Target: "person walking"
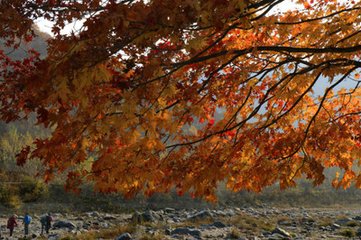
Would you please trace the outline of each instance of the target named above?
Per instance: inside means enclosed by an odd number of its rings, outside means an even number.
[[[17,220],[16,222],[17,216],[15,213],[14,215],[13,215],[8,219],[7,224],[7,228],[9,229],[10,233],[10,238],[13,234],[14,229],[17,225]]]
[[[29,234],[29,224],[31,223],[32,217],[28,214],[30,213],[26,213],[23,220],[24,227],[24,231],[25,237]]]
[[[40,221],[41,223],[41,235],[43,235],[44,229],[46,233],[49,234],[49,231],[51,227],[52,218],[50,214],[50,213],[47,214],[41,217]]]

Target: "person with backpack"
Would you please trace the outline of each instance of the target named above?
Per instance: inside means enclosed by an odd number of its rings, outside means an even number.
[[[44,229],[46,233],[49,234],[49,231],[51,227],[52,218],[50,214],[50,213],[47,214],[41,217],[40,221],[41,223],[41,235],[43,235],[43,234]]]
[[[30,224],[32,219],[30,215],[28,214],[30,213],[26,213],[23,220],[24,228],[24,233],[26,237],[29,233],[29,224]]]
[[[15,215],[13,215],[8,219],[7,224],[7,228],[9,229],[10,233],[10,238],[13,234],[13,231],[14,229],[17,225],[17,220],[16,222],[17,216],[18,215],[13,214]]]

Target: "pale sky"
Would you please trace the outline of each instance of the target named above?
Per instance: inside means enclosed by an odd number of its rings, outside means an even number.
[[[294,2],[294,0],[287,0],[277,5],[270,13],[270,14],[278,12],[284,12],[291,9],[292,7],[293,9],[297,8],[297,6]],[[35,22],[41,31],[45,32],[53,36],[53,34],[51,31],[52,27],[54,23],[48,20],[46,20],[42,18],[35,20]],[[68,24],[65,27],[61,32],[61,34],[68,34],[73,31],[75,32],[79,30],[82,27],[85,20],[81,21],[79,21]]]

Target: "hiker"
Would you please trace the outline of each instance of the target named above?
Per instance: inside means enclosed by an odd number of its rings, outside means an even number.
[[[17,220],[16,222],[17,216],[18,215],[13,214],[15,215],[13,215],[8,219],[7,223],[7,227],[10,231],[10,238],[13,234],[13,231],[14,229],[17,225]]]
[[[50,231],[52,218],[50,214],[50,213],[47,214],[41,217],[40,222],[41,220],[41,235],[43,235],[44,228],[47,234],[49,234],[49,229]]]
[[[26,213],[23,220],[24,228],[24,233],[26,237],[29,233],[29,225],[32,219],[30,215],[28,214],[30,213]]]

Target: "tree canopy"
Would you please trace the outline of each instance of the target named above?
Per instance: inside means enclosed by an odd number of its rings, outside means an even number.
[[[304,176],[317,185],[324,181],[324,168],[335,167],[342,169],[333,182],[335,187],[361,186],[361,175],[358,167],[361,156],[361,93],[360,84],[361,22],[361,1],[313,0],[151,0],[147,1],[125,0],[2,0],[0,4],[0,36],[8,47],[18,47],[21,42],[30,42],[34,36],[33,24],[41,18],[55,22],[52,30],[54,37],[48,40],[47,57],[41,57],[32,48],[27,49],[27,57],[21,60],[12,60],[7,52],[0,50],[0,118],[8,122],[36,115],[38,123],[53,130],[49,137],[35,140],[33,145],[24,147],[17,157],[18,164],[22,165],[31,158],[39,158],[45,167],[44,178],[49,181],[57,173],[68,173],[67,187],[77,188],[83,180],[93,182],[96,189],[106,192],[120,192],[130,197],[143,190],[146,195],[176,188],[179,194],[189,191],[194,196],[202,196],[212,201],[217,183],[224,181],[229,189],[236,191],[244,190],[261,191],[263,187],[279,182],[281,188],[294,186],[296,179]],[[65,33],[61,31],[67,23],[83,21],[83,26],[75,32]],[[290,6],[290,10],[276,11],[281,4]]]

